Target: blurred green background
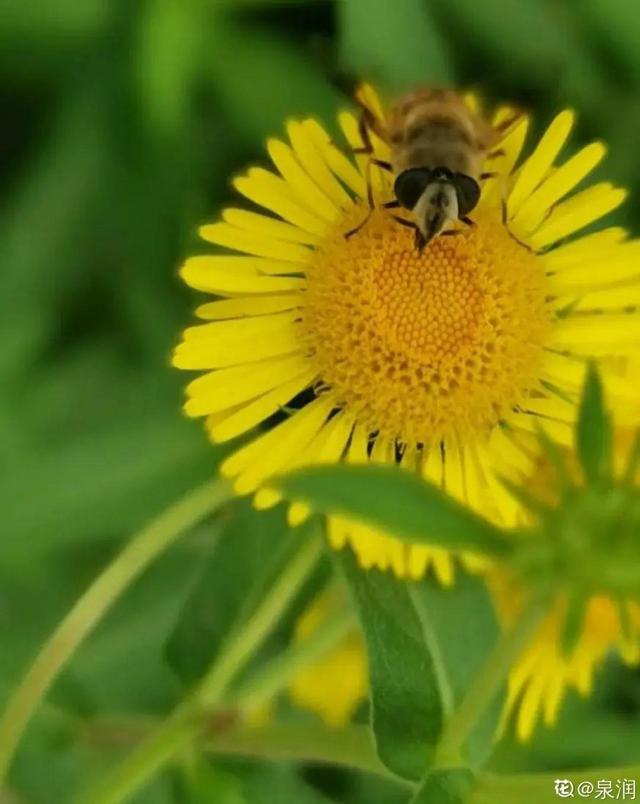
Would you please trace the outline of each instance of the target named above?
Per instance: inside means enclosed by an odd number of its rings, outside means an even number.
[[[631,188],[632,197],[620,217],[637,232],[640,114],[640,16],[635,0],[369,0],[274,2],[268,0],[0,0],[1,193],[0,244],[0,434],[2,470],[0,489],[0,694],[4,697],[45,635],[128,535],[183,492],[214,473],[217,456],[196,424],[180,416],[182,377],[168,367],[168,355],[181,327],[189,321],[194,300],[176,279],[180,259],[197,248],[194,229],[233,197],[229,177],[249,163],[264,162],[264,138],[280,132],[288,115],[315,114],[332,127],[336,109],[347,104],[344,77],[364,75],[393,93],[422,82],[479,88],[489,100],[508,99],[535,112],[538,127],[567,103],[580,112],[576,143],[599,137],[610,143],[610,155],[602,174]],[[210,532],[203,528],[159,563],[131,590],[68,669],[27,741],[14,773],[15,801],[56,804],[105,760],[106,747],[82,739],[80,724],[107,713],[168,711],[180,694],[180,684],[162,657],[165,642],[210,550]],[[634,672],[611,666],[592,704],[570,701],[558,732],[542,734],[526,752],[505,744],[497,760],[503,767],[553,767],[636,759],[640,752],[640,681]],[[199,798],[164,779],[140,797],[139,802],[393,801],[392,792],[342,772],[297,772],[254,765],[217,769],[219,777],[244,780],[224,786],[226,798]]]

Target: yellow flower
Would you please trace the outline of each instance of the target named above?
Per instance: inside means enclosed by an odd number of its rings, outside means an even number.
[[[294,702],[301,707],[317,713],[328,726],[339,727],[348,723],[359,705],[366,699],[368,683],[366,656],[361,633],[354,628],[353,632],[341,639],[324,657],[298,671],[289,686],[289,695]],[[294,633],[294,643],[304,642],[318,629],[340,602],[332,594],[324,593],[316,598],[298,620]]]
[[[552,726],[556,721],[561,703],[567,690],[574,689],[584,696],[591,694],[594,673],[611,651],[616,651],[626,664],[636,664],[640,659],[640,605],[628,601],[626,615],[630,628],[621,622],[619,606],[607,596],[594,596],[588,601],[578,641],[567,656],[561,648],[567,608],[566,601],[559,601],[552,612],[545,619],[510,674],[505,719],[514,716],[517,737],[523,741],[529,738],[541,717],[546,726]],[[513,597],[507,596],[504,611],[513,605]]]
[[[234,180],[235,189],[264,211],[225,209],[220,222],[201,227],[201,237],[224,250],[187,259],[181,274],[190,286],[221,298],[198,307],[196,314],[207,322],[186,329],[172,361],[179,368],[207,372],[188,384],[185,410],[189,416],[205,416],[208,433],[216,443],[234,438],[277,416],[279,421],[228,457],[220,468],[239,494],[254,494],[258,509],[276,504],[281,498],[268,484],[273,475],[307,463],[341,461],[399,463],[506,527],[519,522],[520,508],[497,479],[501,475],[516,481],[530,472],[537,450],[536,427],[539,423],[561,444],[569,444],[587,357],[607,358],[636,350],[640,339],[639,242],[626,242],[624,229],[612,228],[566,240],[621,204],[626,192],[604,182],[567,196],[604,156],[605,146],[593,142],[564,162],[558,158],[573,126],[573,113],[560,112],[526,159],[520,158],[529,121],[525,117],[509,131],[487,169],[498,174],[484,183],[481,200],[473,215],[476,225],[455,237],[439,236],[420,254],[414,246],[413,234],[377,203],[392,199],[392,177],[376,167],[371,172],[377,209],[354,236],[344,236],[367,216],[367,156],[346,156],[314,119],[287,123],[288,143],[272,138],[267,147],[276,171],[256,167]],[[391,569],[400,577],[421,577],[430,566],[444,584],[452,581],[453,560],[446,552],[421,546],[408,547],[387,535],[340,518],[329,520],[328,539],[336,550],[350,544],[364,567]],[[338,119],[351,148],[361,145],[356,116],[344,112]],[[295,501],[288,510],[291,523],[301,522],[309,511]],[[362,91],[378,115],[383,113],[372,89]],[[627,394],[623,381],[611,379],[609,393]],[[376,157],[388,157],[388,146],[374,137]],[[496,114],[496,123],[514,114],[504,108]]]
[[[523,741],[529,738],[540,718],[548,726],[555,724],[561,703],[567,690],[572,689],[584,696],[591,694],[595,672],[611,652],[617,653],[626,664],[640,663],[640,602],[624,594],[614,596],[603,588],[591,594],[586,601],[575,643],[568,647],[564,645],[569,611],[568,595],[561,594],[538,628],[510,674],[506,707],[504,711],[503,728],[513,718],[517,737]],[[519,584],[497,569],[489,574],[489,581],[503,624],[508,628],[518,616],[522,601],[522,590]],[[627,471],[637,430],[623,429],[615,432],[614,473],[619,478],[627,477],[626,481],[619,480],[620,488],[640,490],[640,466],[630,478]],[[526,486],[537,498],[552,506],[558,502],[552,492],[555,485],[550,465],[541,465]],[[620,520],[615,530],[634,528],[628,508],[621,508],[626,514],[616,514]],[[624,549],[607,541],[611,554],[612,565],[631,560],[625,553],[620,558],[615,553]],[[574,482],[579,481],[580,471],[572,454],[567,454],[568,464]],[[606,568],[601,564],[596,567],[599,583],[606,585]],[[635,510],[640,512],[640,495],[635,491]],[[585,542],[584,527],[577,530]]]

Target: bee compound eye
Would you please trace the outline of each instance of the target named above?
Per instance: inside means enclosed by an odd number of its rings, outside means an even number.
[[[453,176],[452,182],[455,189],[458,202],[458,216],[461,217],[468,215],[474,209],[478,202],[480,197],[480,188],[478,183],[471,177],[465,174],[458,173]]]
[[[432,177],[432,172],[426,168],[411,168],[400,173],[397,177],[394,184],[394,193],[397,199],[403,207],[410,210],[413,209],[429,183]]]

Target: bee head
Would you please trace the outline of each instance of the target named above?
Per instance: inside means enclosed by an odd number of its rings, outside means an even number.
[[[399,173],[394,185],[394,191],[397,199],[403,207],[413,212],[416,224],[422,237],[421,246],[423,248],[448,225],[456,220],[465,216],[475,207],[479,199],[480,191],[478,184],[473,178],[461,173],[454,173],[446,167],[432,168],[412,168]]]

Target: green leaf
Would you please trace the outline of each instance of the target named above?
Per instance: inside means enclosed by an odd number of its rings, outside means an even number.
[[[512,548],[512,542],[488,521],[481,518],[414,474],[397,468],[377,466],[351,466],[343,465],[310,467],[283,477],[278,484],[289,496],[307,501],[319,511],[349,516],[391,532],[394,536],[407,542],[432,545],[455,550],[468,550],[493,555],[506,555]]]
[[[451,81],[452,65],[446,49],[446,39],[440,35],[434,23],[429,5],[421,0],[396,0],[392,2],[363,2],[359,0],[344,0],[336,6],[339,21],[341,61],[345,68],[396,91],[413,89],[419,83],[441,85]]]
[[[500,629],[490,595],[484,582],[478,578],[459,573],[453,588],[445,588],[427,578],[409,585],[410,595],[416,609],[426,641],[438,666],[445,713],[449,716],[459,704],[472,681],[483,668],[491,650],[499,637]],[[479,766],[489,757],[503,704],[503,696],[497,696],[472,732],[468,741],[466,759],[474,766]]]
[[[430,753],[440,734],[445,714],[439,672],[431,649],[427,644],[408,586],[390,574],[377,571],[361,571],[350,551],[342,551],[338,558],[353,594],[366,639],[369,662],[371,718],[376,748],[381,761],[396,774],[405,778],[416,780],[422,777],[428,765]]]
[[[410,800],[410,804],[465,804],[472,789],[474,781],[474,774],[468,768],[455,768],[451,769],[439,770],[428,773],[420,785],[416,793]]]
[[[586,480],[591,483],[595,483],[607,477],[611,467],[611,456],[612,436],[610,419],[605,409],[602,384],[595,365],[591,364],[588,370],[583,391],[579,415],[576,428],[576,446],[578,455]]]

